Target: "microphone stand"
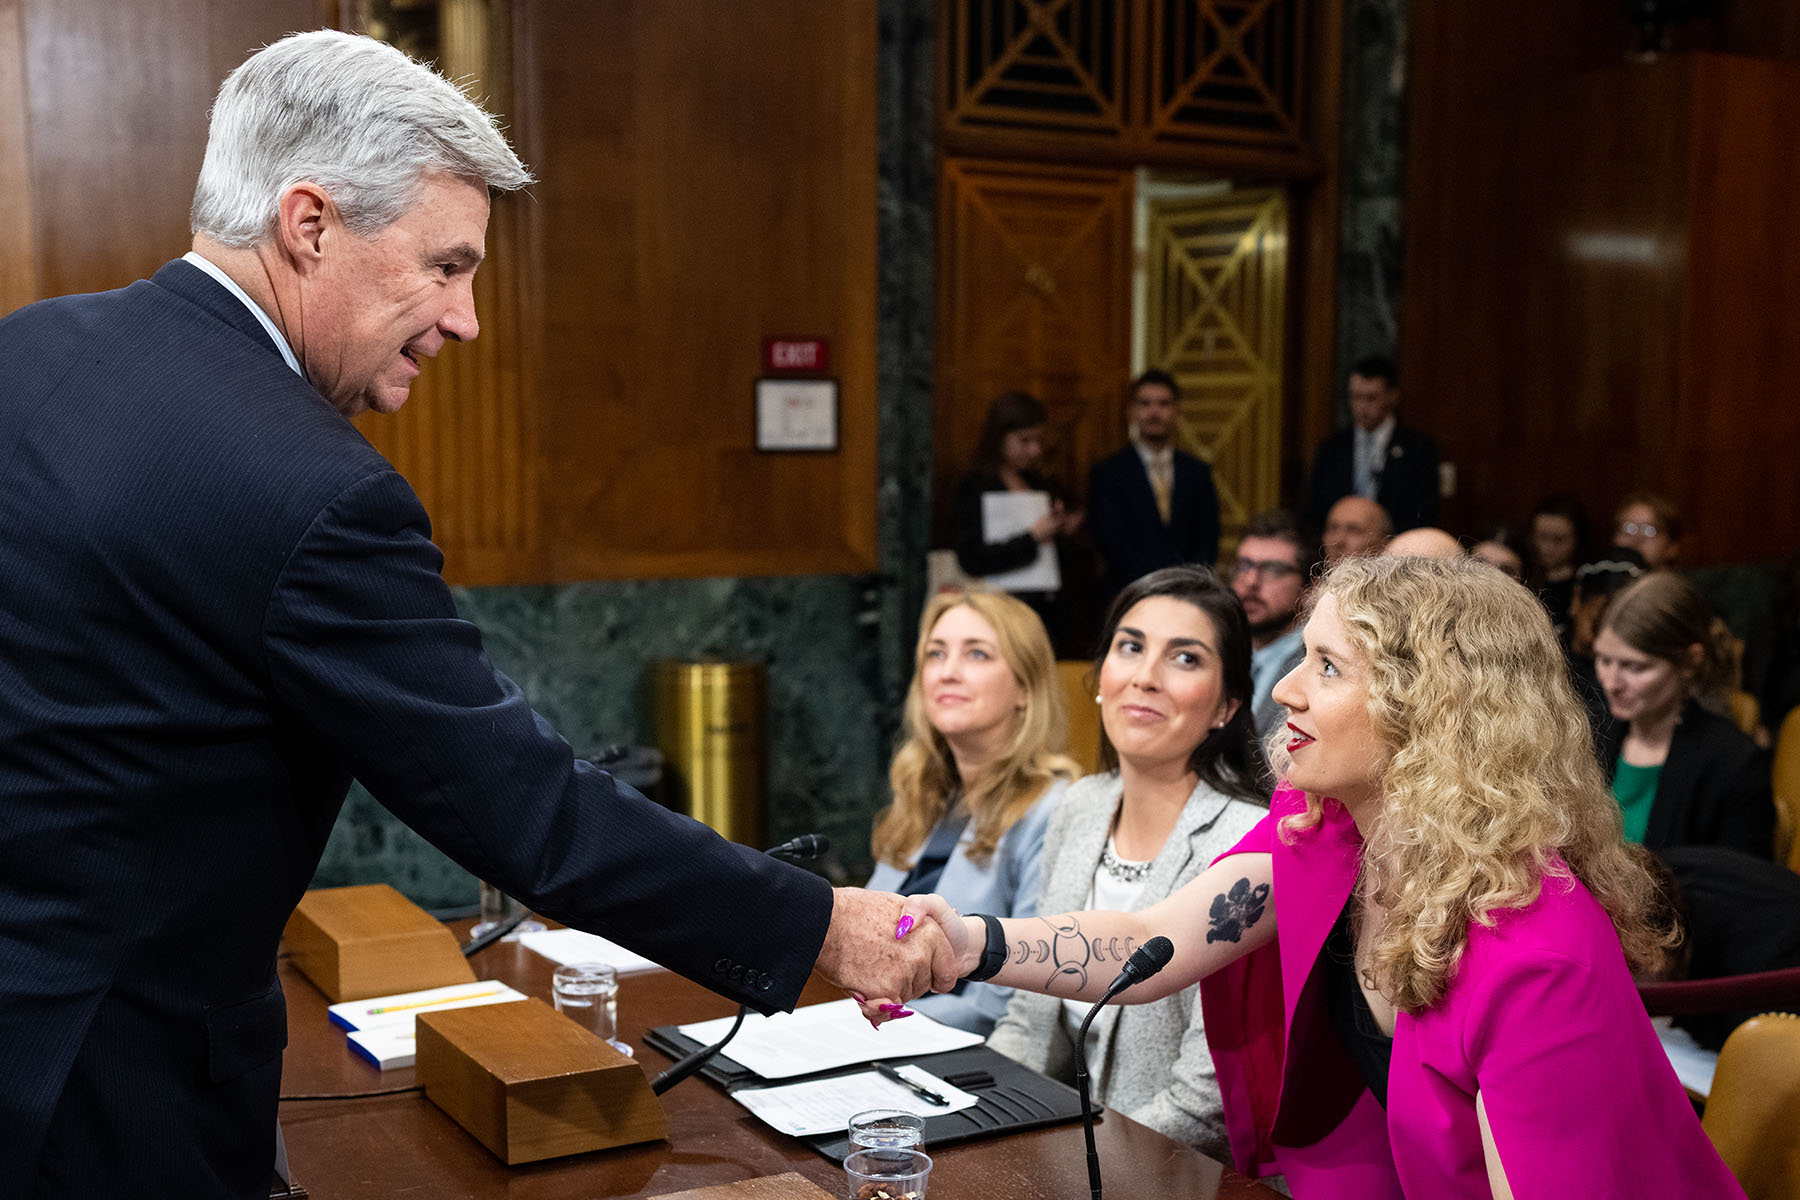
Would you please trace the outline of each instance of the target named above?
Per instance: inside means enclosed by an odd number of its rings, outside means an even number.
[[[692,1052],[675,1062],[651,1083],[653,1094],[659,1096],[698,1071],[717,1054],[737,1034],[750,1010],[748,1004],[740,1004],[736,1018],[724,1036],[716,1042]],[[829,849],[829,838],[819,834],[806,834],[765,851],[769,856],[789,861],[817,858]]]
[[[1087,1166],[1092,1200],[1102,1200],[1102,1184],[1094,1132],[1094,1119],[1085,1054],[1087,1031],[1102,1007],[1122,991],[1153,976],[1166,966],[1173,953],[1172,943],[1165,937],[1153,937],[1136,951],[1082,1021],[1075,1042],[1075,1074],[1083,1118]]]

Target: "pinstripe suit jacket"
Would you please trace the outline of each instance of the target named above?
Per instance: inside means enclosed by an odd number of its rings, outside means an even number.
[[[273,960],[284,921],[310,879],[351,777],[462,865],[556,918],[612,937],[701,982],[766,1010],[792,1005],[830,921],[831,895],[823,881],[724,842],[573,758],[568,747],[485,660],[476,629],[456,618],[425,515],[405,482],[341,415],[288,367],[244,305],[192,265],[178,261],[122,291],[44,301],[0,321],[0,1163],[0,1196],[127,1194],[126,1181],[185,1198],[266,1195],[285,1016]]]

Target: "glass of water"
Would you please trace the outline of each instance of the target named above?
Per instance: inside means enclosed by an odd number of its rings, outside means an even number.
[[[903,1109],[883,1108],[859,1112],[850,1118],[847,1129],[849,1149],[853,1151],[865,1149],[879,1151],[916,1149],[923,1145],[923,1130],[924,1120],[920,1115]]]
[[[557,967],[553,974],[553,1002],[556,1009],[628,1056],[633,1054],[632,1049],[617,1038],[617,1005],[618,983],[615,968],[602,963],[575,963]]]
[[[480,918],[470,932],[470,937],[477,937],[525,912],[523,903],[484,881],[480,883]],[[505,941],[516,941],[519,934],[540,931],[545,928],[544,923],[532,917],[526,917],[505,937]]]

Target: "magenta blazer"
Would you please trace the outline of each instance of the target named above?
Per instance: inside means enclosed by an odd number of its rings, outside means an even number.
[[[1743,1197],[1743,1193],[1705,1135],[1641,1004],[1610,920],[1585,888],[1571,877],[1548,877],[1533,905],[1500,913],[1494,929],[1472,924],[1468,945],[1443,998],[1422,1015],[1398,1014],[1385,1113],[1365,1086],[1334,1033],[1313,965],[1356,880],[1362,840],[1343,806],[1328,799],[1320,826],[1286,841],[1276,824],[1304,808],[1304,795],[1284,785],[1275,792],[1269,814],[1228,853],[1272,854],[1278,939],[1201,982],[1204,1013],[1237,1166],[1250,1176],[1283,1173],[1296,1197],[1430,1199],[1490,1195],[1474,1102],[1479,1087],[1511,1187],[1520,1200],[1654,1196]]]

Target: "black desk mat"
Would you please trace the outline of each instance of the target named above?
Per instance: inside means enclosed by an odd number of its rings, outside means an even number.
[[[951,1145],[992,1136],[1076,1120],[1082,1115],[1076,1089],[1047,1078],[983,1045],[933,1055],[885,1060],[894,1065],[912,1063],[978,1098],[976,1105],[959,1111],[926,1118],[923,1135],[927,1149],[934,1145]],[[867,1071],[867,1063],[787,1079],[767,1081],[733,1060],[719,1054],[699,1072],[730,1091],[746,1086],[772,1086]],[[660,1026],[647,1031],[645,1042],[677,1060],[700,1046],[680,1032],[677,1026]],[[847,1133],[839,1132],[798,1139],[826,1158],[839,1162],[848,1152]]]

